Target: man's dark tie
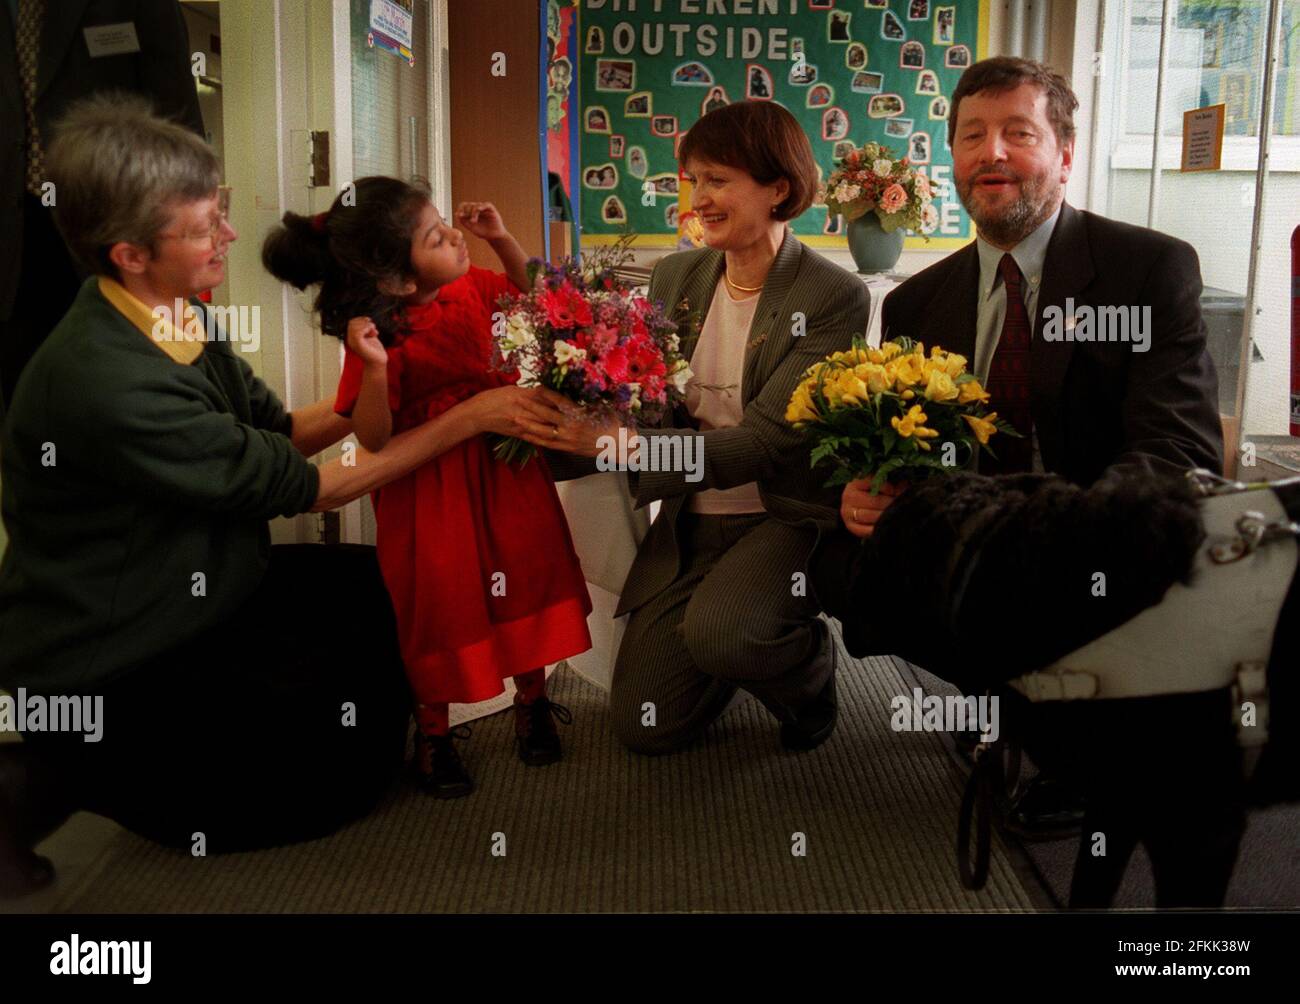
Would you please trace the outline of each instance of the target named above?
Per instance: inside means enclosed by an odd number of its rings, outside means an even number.
[[[18,0],[15,40],[26,127],[26,139],[24,146],[26,156],[25,184],[28,191],[38,197],[42,194],[41,187],[44,180],[44,152],[36,118],[36,98],[39,44],[45,9],[44,0]]]
[[[1006,293],[1006,311],[998,343],[991,364],[986,388],[990,395],[990,407],[1022,433],[1021,440],[998,432],[988,443],[998,456],[996,461],[985,453],[981,455],[979,465],[980,474],[1002,474],[1028,472],[1032,466],[1032,423],[1030,405],[1030,386],[1031,330],[1022,295],[1022,275],[1012,256],[1004,253],[998,265]]]

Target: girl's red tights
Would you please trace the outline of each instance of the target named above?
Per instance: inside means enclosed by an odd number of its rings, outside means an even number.
[[[426,735],[446,735],[449,730],[449,707],[447,703],[436,703],[432,704],[417,704],[416,709],[416,719],[418,728]],[[528,704],[546,695],[545,667],[541,667],[514,676],[519,703]]]

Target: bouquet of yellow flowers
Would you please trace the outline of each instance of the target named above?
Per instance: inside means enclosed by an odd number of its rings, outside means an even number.
[[[916,481],[940,471],[964,468],[981,448],[995,457],[988,440],[997,432],[1020,436],[1010,424],[985,408],[990,396],[966,367],[967,358],[935,346],[927,357],[922,343],[898,337],[875,349],[856,338],[850,350],[838,352],[809,368],[793,394],[784,417],[798,429],[804,429],[817,442],[811,454],[813,466],[823,462],[836,468],[826,485],[831,487],[870,476],[874,494],[888,481]]]

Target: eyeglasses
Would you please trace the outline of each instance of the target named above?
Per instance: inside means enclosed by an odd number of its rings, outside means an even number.
[[[215,249],[224,227],[227,225],[231,206],[232,190],[231,186],[219,186],[217,192],[217,216],[210,223],[206,230],[182,234],[170,234],[166,233],[158,234],[158,238],[180,239],[196,241],[208,240]]]

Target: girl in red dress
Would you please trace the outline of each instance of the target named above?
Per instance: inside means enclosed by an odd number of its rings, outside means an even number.
[[[468,794],[474,786],[451,740],[468,738],[468,728],[449,729],[447,704],[480,702],[502,693],[504,677],[515,679],[516,749],[526,764],[540,765],[560,759],[560,746],[552,716],[567,724],[570,712],[546,698],[544,666],[590,648],[586,618],[592,606],[550,473],[540,455],[522,468],[494,459],[489,442],[482,436],[468,440],[373,494],[378,558],[393,604],[406,668],[417,705],[417,765],[426,791],[441,798]],[[492,245],[507,274],[471,267],[462,233],[442,220],[424,189],[390,178],[362,178],[325,213],[309,219],[290,213],[266,241],[262,259],[271,272],[299,288],[320,282],[316,303],[324,332],[346,338],[347,352],[334,410],[350,417],[362,448],[380,451],[391,435],[419,425],[482,390],[515,381],[515,375],[492,369],[493,316],[500,295],[519,292],[527,283],[525,255],[490,203],[464,203],[457,214],[462,227]]]

